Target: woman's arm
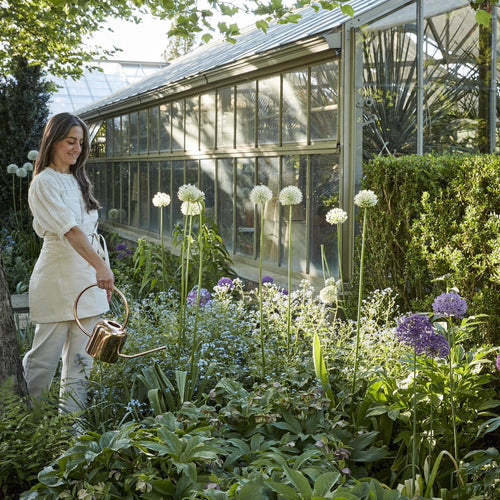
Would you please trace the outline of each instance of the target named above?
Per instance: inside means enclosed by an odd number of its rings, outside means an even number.
[[[112,271],[106,263],[95,251],[90,243],[88,238],[82,230],[78,226],[74,226],[69,231],[64,234],[70,244],[80,256],[82,256],[96,271],[97,287],[104,289],[108,292],[108,300],[113,289],[114,283],[114,276]]]

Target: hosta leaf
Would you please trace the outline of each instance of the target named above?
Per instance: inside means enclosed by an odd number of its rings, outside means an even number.
[[[290,481],[299,491],[303,500],[310,500],[312,494],[312,490],[308,480],[300,471],[295,470],[285,466],[284,470],[287,477]]]

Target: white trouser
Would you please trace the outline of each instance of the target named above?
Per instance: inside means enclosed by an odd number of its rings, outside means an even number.
[[[39,397],[44,389],[50,388],[59,360],[62,355],[62,368],[60,386],[60,399],[62,407],[66,412],[73,413],[83,410],[86,406],[87,386],[87,381],[93,361],[92,357],[86,353],[85,348],[88,338],[80,329],[75,320],[55,323],[40,323],[36,324],[34,339],[31,350],[24,355],[23,363],[24,373],[29,393],[32,397]],[[82,325],[90,334],[99,317],[94,317],[79,319]]]

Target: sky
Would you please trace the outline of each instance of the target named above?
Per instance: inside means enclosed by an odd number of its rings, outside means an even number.
[[[107,23],[106,27],[114,30],[104,29],[92,36],[92,44],[102,46],[107,48],[113,45],[124,50],[116,54],[113,59],[137,61],[152,61],[157,62],[163,60],[161,56],[166,47],[168,38],[167,33],[170,27],[170,22],[167,20],[160,20],[149,15],[143,15],[141,24],[112,19]],[[238,22],[240,29],[255,22],[253,17],[241,15],[243,16],[237,16],[230,22]]]

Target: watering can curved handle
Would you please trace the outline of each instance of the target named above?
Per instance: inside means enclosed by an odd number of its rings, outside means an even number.
[[[84,329],[78,317],[77,313],[77,309],[78,303],[82,295],[89,289],[98,285],[96,283],[88,286],[81,291],[77,297],[75,301],[73,310],[75,319],[78,326],[82,331],[84,333],[89,337],[93,336]],[[124,322],[121,328],[124,329],[128,321],[129,315],[129,310],[128,303],[124,295],[120,290],[113,286],[113,291],[117,292],[121,298],[125,306],[126,313]]]

